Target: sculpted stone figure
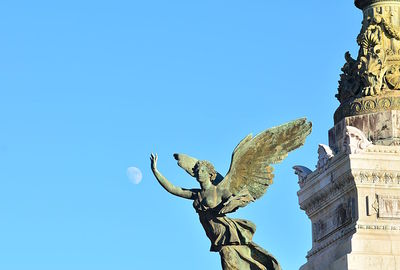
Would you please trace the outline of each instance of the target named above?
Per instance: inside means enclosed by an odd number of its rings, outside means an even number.
[[[193,206],[198,214],[201,223],[211,243],[211,251],[220,253],[222,268],[226,270],[280,270],[281,268],[277,260],[265,250],[251,240],[257,227],[251,222],[246,220],[229,218],[226,214],[234,212],[239,208],[243,207],[261,197],[272,183],[273,177],[271,164],[281,162],[289,152],[303,145],[306,137],[311,131],[311,123],[302,118],[298,120],[276,127],[267,130],[254,137],[250,134],[241,141],[233,152],[230,169],[225,178],[218,173],[210,162],[198,160],[183,154],[173,154],[179,165],[181,167],[198,181],[201,188],[197,189],[186,189],[175,186],[166,179],[157,169],[158,156],[151,154],[151,168],[159,183],[171,194],[187,199],[193,200]]]

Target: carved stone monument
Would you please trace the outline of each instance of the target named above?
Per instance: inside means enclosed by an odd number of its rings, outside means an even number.
[[[347,51],[345,55],[346,62],[342,69],[337,95],[340,105],[334,115],[334,126],[329,132],[329,145],[320,145],[318,151],[318,163],[315,171],[299,166],[294,167],[299,178],[300,189],[298,193],[300,207],[306,212],[312,223],[312,247],[307,256],[307,263],[299,269],[304,270],[344,270],[348,269],[377,270],[400,269],[400,47],[400,0],[356,0],[355,5],[363,11],[363,21],[361,31],[357,38],[360,48],[357,58],[353,59]]]

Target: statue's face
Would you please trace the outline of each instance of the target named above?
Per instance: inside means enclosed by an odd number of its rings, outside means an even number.
[[[207,167],[205,166],[201,166],[199,167],[197,172],[198,176],[197,178],[200,183],[207,182],[205,181],[210,181],[210,173]]]

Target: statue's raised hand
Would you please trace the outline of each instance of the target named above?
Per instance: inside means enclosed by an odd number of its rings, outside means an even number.
[[[196,195],[199,190],[194,190],[196,191],[185,189],[183,189],[180,187],[175,186],[171,183],[158,171],[157,167],[158,155],[152,153],[150,157],[152,171],[155,177],[161,185],[163,187],[170,193],[177,196],[182,198],[194,200]]]
[[[157,164],[158,156],[159,155],[155,154],[152,153],[150,157],[151,163],[151,168],[153,172],[156,171],[157,171]]]

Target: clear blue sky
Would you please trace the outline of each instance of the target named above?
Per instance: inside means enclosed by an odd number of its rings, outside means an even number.
[[[159,168],[174,184],[188,188],[197,187],[197,182],[177,167],[172,155],[176,151],[212,161],[223,175],[227,171],[232,150],[244,136],[304,116],[313,122],[314,128],[304,147],[293,153],[275,170],[275,182],[261,200],[237,212],[234,216],[252,220],[257,226],[255,241],[275,255],[286,270],[297,269],[305,262],[305,256],[311,245],[311,225],[304,212],[299,209],[297,196],[298,184],[291,167],[297,164],[315,168],[318,143],[327,143],[327,131],[333,124],[333,114],[338,104],[334,96],[346,49],[357,54],[356,36],[360,29],[362,16],[351,0],[323,1],[212,0],[80,1],[0,1],[0,270],[67,270],[220,269],[219,254],[209,252],[210,244],[189,201],[173,197],[162,189],[151,174],[149,167],[149,153],[159,153]],[[143,171],[143,181],[136,186],[125,176],[128,166],[136,166]]]

